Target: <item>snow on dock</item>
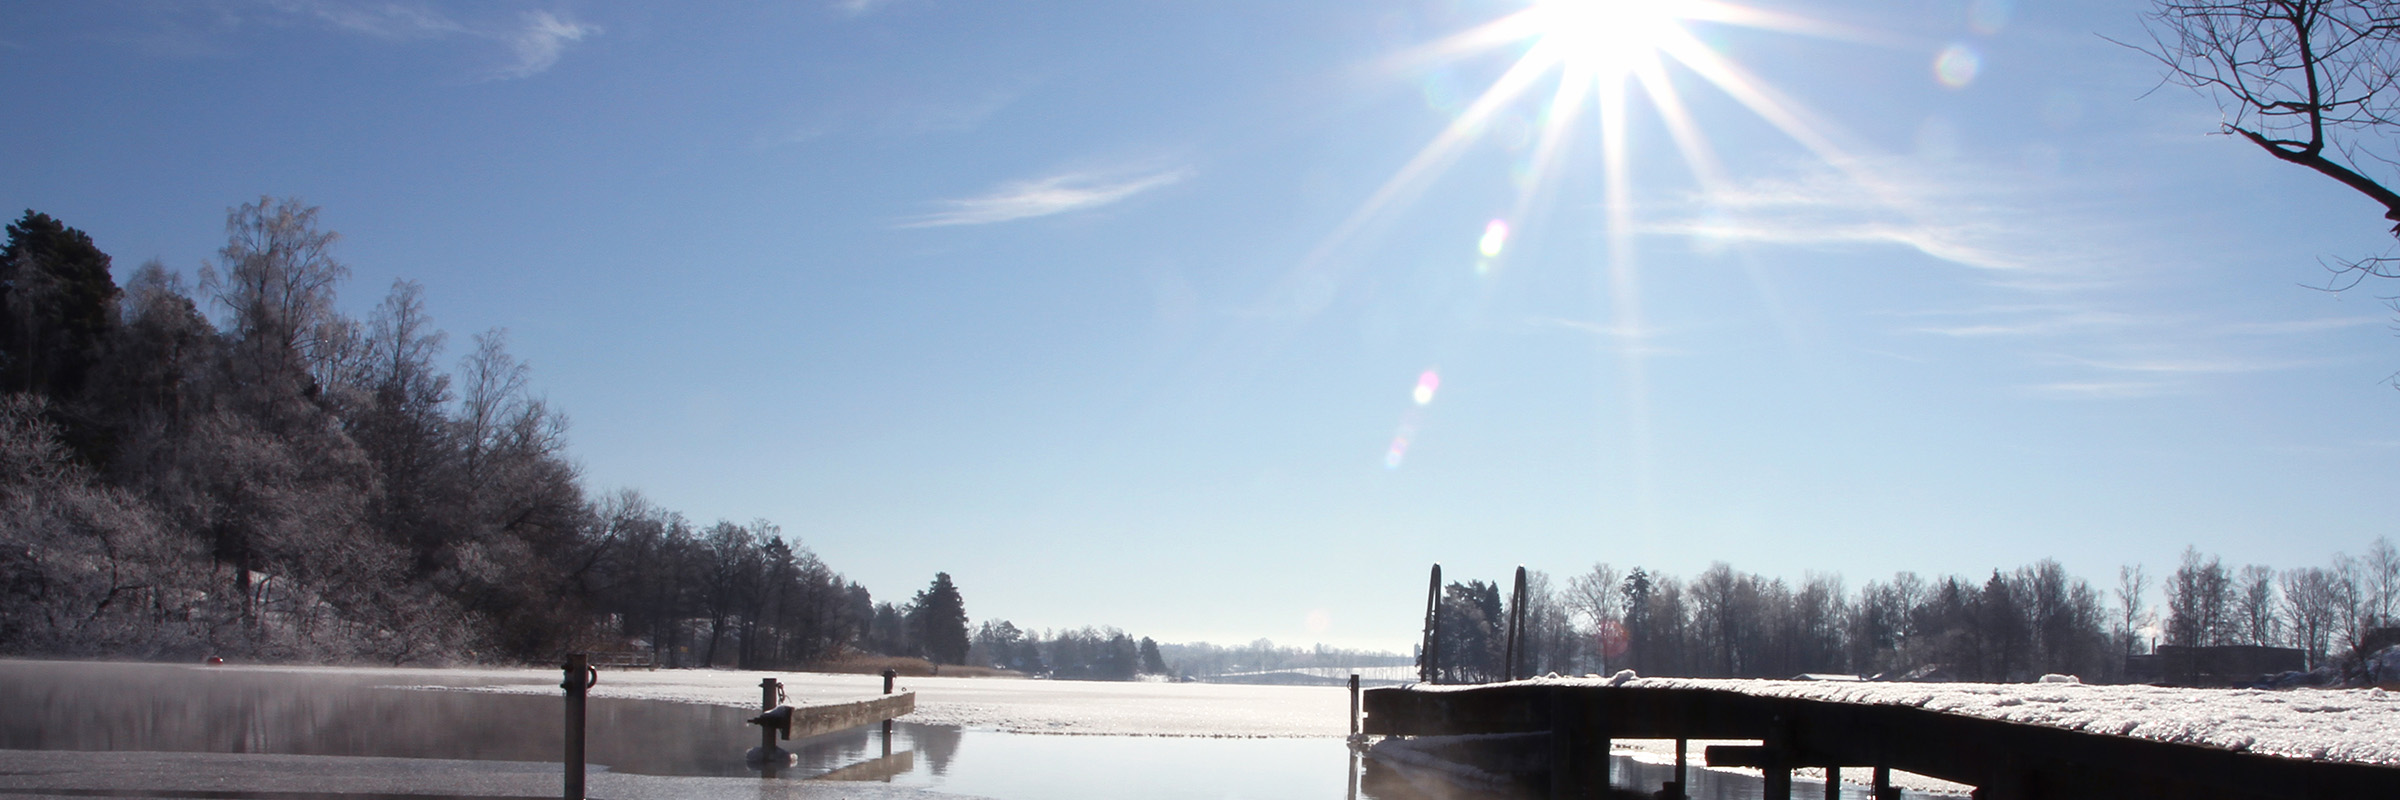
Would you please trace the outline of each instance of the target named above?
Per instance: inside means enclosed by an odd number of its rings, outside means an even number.
[[[2045,683],[2024,684],[1788,681],[1744,679],[1638,678],[1616,684],[1634,688],[1714,689],[1755,696],[1904,707],[2075,731],[2310,760],[2400,766],[2400,696],[2377,689],[2209,689]],[[1536,678],[1517,683],[1535,685],[1608,685],[1602,678]],[[1422,691],[1471,687],[1426,687]]]

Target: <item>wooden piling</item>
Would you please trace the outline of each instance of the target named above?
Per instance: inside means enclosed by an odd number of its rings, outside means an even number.
[[[781,684],[778,679],[771,677],[761,679],[762,696],[760,706],[762,713],[774,710],[780,703]],[[763,763],[772,763],[777,749],[775,733],[777,729],[762,724],[760,728],[761,742],[759,746],[759,753]]]
[[[1674,790],[1672,797],[1677,800],[1688,796],[1686,789],[1688,785],[1687,767],[1688,763],[1687,757],[1688,739],[1678,737],[1675,741]]]
[[[891,756],[893,751],[893,720],[888,717],[882,721],[881,732],[881,741],[883,756],[887,758]],[[882,672],[883,681],[883,694],[890,695],[894,692],[897,673],[897,669],[888,668]]]
[[[1436,562],[1431,570],[1424,628],[1424,636],[1420,649],[1420,680],[1426,683],[1439,683],[1440,610],[1439,605],[1441,586],[1441,566]]]
[[[1764,785],[1762,795],[1765,800],[1790,800],[1792,775],[1791,740],[1788,720],[1778,715],[1771,718],[1762,750],[1763,762],[1760,766],[1763,773]]]
[[[1351,673],[1351,740],[1358,738],[1358,673]]]
[[[588,663],[586,653],[569,654],[563,668],[562,688],[565,692],[564,715],[564,776],[562,796],[565,800],[585,800],[586,697],[589,689],[597,683],[597,670]]]

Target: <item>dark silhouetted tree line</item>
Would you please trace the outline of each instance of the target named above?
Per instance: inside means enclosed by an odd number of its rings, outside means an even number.
[[[153,261],[116,286],[109,257],[85,233],[30,210],[9,227],[0,259],[0,651],[11,654],[389,662],[546,660],[568,650],[649,650],[663,665],[795,666],[860,648],[877,614],[870,596],[766,521],[698,526],[627,491],[591,500],[565,454],[565,418],[530,389],[530,369],[508,353],[503,330],[478,334],[454,370],[442,369],[446,335],[433,326],[417,284],[400,280],[363,323],[337,310],[336,293],[347,274],[312,206],[265,198],[230,211],[225,245],[191,284]],[[944,575],[909,610],[930,650],[893,653],[964,659],[964,608]]]

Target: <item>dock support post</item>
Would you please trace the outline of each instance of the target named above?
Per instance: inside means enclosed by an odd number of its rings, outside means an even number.
[[[1528,585],[1527,570],[1521,565],[1516,568],[1510,604],[1507,611],[1507,621],[1504,651],[1504,681],[1518,680],[1524,656],[1525,605]]]
[[[588,690],[597,683],[597,670],[590,666],[587,654],[575,653],[569,655],[563,667],[562,687],[565,691],[564,716],[564,767],[563,800],[585,800],[586,699]]]
[[[1423,641],[1420,647],[1420,680],[1427,684],[1439,683],[1440,610],[1439,605],[1441,585],[1441,566],[1437,563],[1432,566],[1427,601]]]
[[[1348,683],[1350,707],[1349,718],[1349,734],[1354,745],[1360,737],[1361,725],[1361,682],[1360,677],[1356,672],[1349,675]]]
[[[1763,739],[1765,762],[1761,766],[1764,783],[1762,795],[1765,800],[1790,800],[1792,784],[1791,757],[1791,737],[1788,728],[1789,723],[1780,713],[1771,717],[1767,738]]]
[[[1687,757],[1688,739],[1679,738],[1675,739],[1675,756],[1673,782],[1667,787],[1669,800],[1680,800],[1688,796],[1687,789]]]
[[[1897,800],[1899,792],[1891,786],[1890,779],[1891,771],[1889,765],[1879,764],[1873,768],[1873,782],[1872,794],[1873,800]]]
[[[1824,796],[1825,800],[1840,800],[1841,767],[1830,765],[1825,768],[1825,779]]]
[[[761,679],[762,698],[760,706],[762,713],[774,710],[779,704],[781,685],[778,679],[771,677]],[[758,750],[762,764],[772,765],[777,750],[774,727],[762,724],[760,728],[761,741]],[[767,766],[770,776],[773,767]]]
[[[1580,699],[1571,691],[1553,689],[1548,700],[1550,727],[1550,797],[1554,800],[1604,797],[1608,789],[1610,773],[1609,738],[1602,721],[1596,718],[1596,707]]]
[[[887,717],[882,723],[881,739],[883,756],[888,758],[892,754],[893,720]],[[894,692],[897,670],[893,668],[888,668],[882,672],[883,682],[883,693],[888,696]]]

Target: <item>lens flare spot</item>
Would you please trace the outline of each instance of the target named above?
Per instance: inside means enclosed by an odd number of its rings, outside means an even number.
[[[1478,246],[1480,253],[1487,258],[1496,257],[1501,253],[1509,236],[1509,225],[1505,220],[1494,219],[1487,224]]]
[[[1962,43],[1949,46],[1938,55],[1934,63],[1935,77],[1944,87],[1961,90],[1974,81],[1980,70],[1980,56],[1971,46]]]
[[[1321,634],[1327,632],[1332,624],[1331,615],[1326,609],[1313,609],[1306,614],[1304,620],[1305,627],[1313,634]]]
[[[1384,465],[1387,470],[1396,470],[1402,465],[1409,445],[1409,440],[1404,436],[1395,436],[1387,450],[1384,460]]]
[[[1413,400],[1420,406],[1429,404],[1434,398],[1440,384],[1440,377],[1436,371],[1430,369],[1422,372],[1412,392]]]
[[[1627,631],[1615,621],[1602,620],[1595,631],[1595,645],[1607,660],[1620,657],[1628,648],[1630,638]]]

